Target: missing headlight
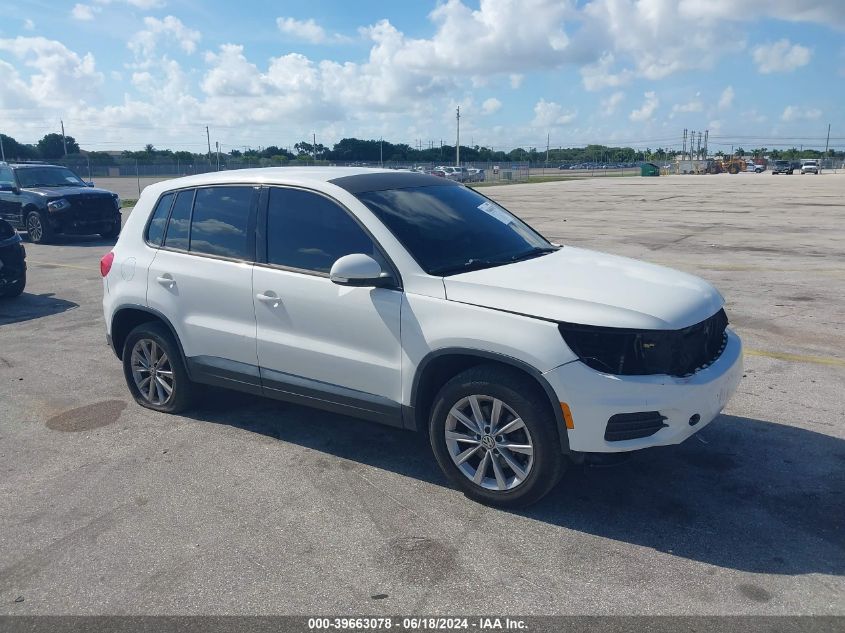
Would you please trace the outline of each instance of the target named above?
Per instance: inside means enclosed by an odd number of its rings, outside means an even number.
[[[641,375],[664,374],[675,376],[685,376],[690,375],[714,362],[724,350],[728,320],[723,309],[709,318],[695,325],[679,330],[639,330],[591,326],[560,322],[559,329],[565,341],[580,360],[595,370],[616,375]]]

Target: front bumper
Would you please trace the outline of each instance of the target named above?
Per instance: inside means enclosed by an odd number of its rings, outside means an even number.
[[[597,372],[578,360],[548,371],[544,376],[557,395],[559,401],[569,406],[573,428],[567,430],[569,450],[580,452],[620,452],[680,443],[705,426],[719,414],[735,391],[743,373],[742,345],[738,336],[728,329],[726,346],[720,357],[711,365],[689,377],[681,378],[664,375],[638,376],[621,376]],[[608,442],[604,437],[608,421],[615,414],[633,413],[655,411],[666,417],[665,426],[649,437]],[[698,422],[691,426],[690,419],[695,415],[699,416]]]

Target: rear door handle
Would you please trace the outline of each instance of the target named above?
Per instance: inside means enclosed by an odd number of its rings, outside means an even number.
[[[175,281],[169,273],[166,273],[157,277],[156,280],[161,285],[171,289],[175,286]]]
[[[273,307],[275,307],[280,303],[280,298],[274,293],[270,291],[264,293],[260,293],[256,294],[256,299],[265,303],[270,303],[274,304]]]

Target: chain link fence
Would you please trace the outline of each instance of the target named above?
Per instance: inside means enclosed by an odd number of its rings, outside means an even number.
[[[411,169],[422,173],[443,172],[447,178],[469,183],[480,182],[509,183],[508,182],[527,182],[531,173],[528,162],[463,162],[458,170],[451,164],[400,162],[341,162],[305,160],[281,161],[269,159],[257,159],[225,157],[221,156],[219,166],[215,156],[213,161],[156,161],[144,162],[132,159],[116,158],[110,161],[81,158],[58,159],[50,163],[67,166],[85,179],[130,177],[137,178],[172,178],[218,171],[270,167],[334,166],[379,167],[394,169]]]

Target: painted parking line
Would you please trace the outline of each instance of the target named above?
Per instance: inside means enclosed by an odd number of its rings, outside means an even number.
[[[776,352],[752,349],[744,349],[745,355],[771,358],[786,361],[808,363],[832,366],[845,366],[845,360],[831,357]]]

